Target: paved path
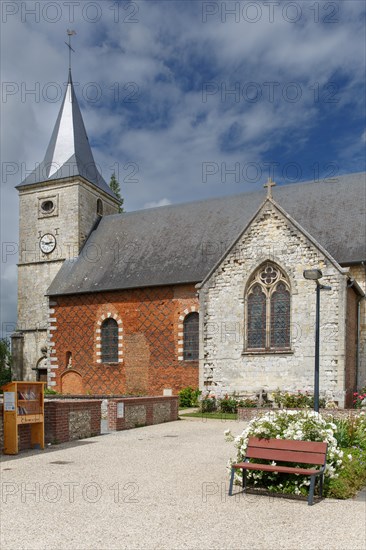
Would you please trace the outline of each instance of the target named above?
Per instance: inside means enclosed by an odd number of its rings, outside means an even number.
[[[1,547],[8,550],[37,549],[57,550],[124,549],[249,549],[364,550],[366,546],[366,503],[354,500],[344,501],[326,500],[310,508],[306,502],[249,495],[227,498],[226,462],[233,453],[233,444],[225,442],[223,432],[229,425],[236,434],[244,424],[236,422],[188,418],[180,421],[111,434],[51,448],[44,452],[30,452],[2,459]]]

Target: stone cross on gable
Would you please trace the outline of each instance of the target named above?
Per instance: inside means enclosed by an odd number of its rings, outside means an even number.
[[[271,179],[273,178],[269,177],[267,182],[264,186],[264,188],[267,188],[267,199],[272,199],[272,187],[273,187],[277,184]]]

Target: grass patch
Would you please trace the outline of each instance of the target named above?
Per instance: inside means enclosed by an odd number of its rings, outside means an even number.
[[[343,468],[340,470],[338,478],[330,480],[328,485],[325,489],[325,496],[329,498],[346,499],[351,498],[356,495],[357,492],[366,486],[366,451],[359,447],[352,447],[350,448],[342,448],[344,453],[343,460]]]
[[[231,420],[237,420],[237,414],[235,413],[210,412],[209,412],[193,412],[189,413],[185,413],[180,415],[180,416],[185,417],[206,418],[210,419]]]

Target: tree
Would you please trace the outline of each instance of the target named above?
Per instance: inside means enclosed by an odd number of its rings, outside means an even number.
[[[10,341],[5,338],[0,339],[0,386],[9,382],[10,382],[12,378],[11,373],[11,369],[12,361]]]
[[[111,189],[114,193],[120,200],[121,202],[119,207],[119,211],[120,213],[124,211],[123,206],[124,200],[121,195],[120,185],[116,177],[115,173],[114,171],[111,177],[109,185]]]

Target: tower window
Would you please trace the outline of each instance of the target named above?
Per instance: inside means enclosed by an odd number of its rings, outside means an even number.
[[[113,318],[109,318],[104,320],[101,326],[101,359],[103,363],[118,363],[118,324]]]
[[[97,202],[97,215],[99,216],[103,216],[103,203],[101,199],[98,199]]]
[[[41,207],[42,211],[46,213],[50,213],[54,210],[55,206],[52,200],[47,200],[43,202],[42,201]]]
[[[38,216],[40,219],[45,217],[58,216],[58,209],[59,197],[56,193],[55,195],[44,196],[38,197]]]

